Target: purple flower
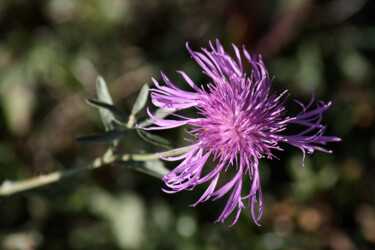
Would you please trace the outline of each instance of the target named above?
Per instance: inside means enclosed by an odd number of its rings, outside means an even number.
[[[287,98],[285,90],[282,94],[270,93],[270,89],[273,78],[270,77],[260,55],[251,57],[243,46],[243,55],[252,68],[249,78],[244,72],[239,49],[233,45],[236,56],[236,60],[226,53],[217,39],[216,48],[210,43],[212,51],[202,49],[203,53],[191,51],[187,43],[187,48],[193,58],[202,68],[204,73],[213,80],[204,87],[198,87],[184,72],[178,71],[194,91],[190,92],[179,89],[161,72],[163,78],[167,86],[161,86],[156,80],[152,79],[156,87],[151,94],[153,104],[164,109],[174,111],[194,107],[201,118],[191,118],[171,113],[177,120],[169,120],[161,119],[148,112],[156,126],[143,129],[152,130],[168,129],[188,124],[194,128],[190,132],[195,138],[191,146],[185,147],[188,153],[175,157],[162,158],[168,161],[184,160],[173,170],[162,179],[171,190],[163,190],[170,193],[193,189],[196,185],[210,181],[208,188],[193,206],[210,199],[217,200],[231,191],[228,201],[222,213],[215,222],[223,222],[233,211],[237,206],[237,212],[232,226],[236,223],[242,209],[250,208],[254,221],[258,226],[262,211],[262,194],[259,175],[259,159],[266,156],[270,159],[274,158],[272,150],[283,150],[278,143],[287,143],[301,149],[305,159],[305,152],[311,154],[316,150],[331,153],[320,146],[333,141],[341,141],[338,137],[323,136],[326,126],[321,124],[323,112],[329,108],[331,102],[326,104],[319,100],[314,108],[314,90],[310,103],[306,106],[296,100],[303,110],[297,115],[292,117],[286,116],[285,102]],[[219,186],[218,181],[221,174],[225,175],[229,168],[234,168],[236,172],[235,176],[224,185]],[[284,135],[280,133],[290,124],[296,124],[301,126],[301,132],[295,135]],[[211,155],[216,165],[214,169],[205,169],[205,164]],[[251,181],[251,187],[247,190],[243,190],[243,181]],[[258,210],[256,213],[256,203],[258,203]]]

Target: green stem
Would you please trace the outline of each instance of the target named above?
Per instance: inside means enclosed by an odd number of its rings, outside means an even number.
[[[42,175],[24,180],[18,181],[10,181],[6,180],[0,187],[0,196],[8,196],[20,192],[43,186],[56,182],[64,178],[69,177],[81,172],[98,168],[116,162],[143,161],[147,161],[160,159],[159,155],[153,154],[129,154],[117,155],[113,154],[111,150],[108,150],[103,156],[95,158],[95,159],[88,163],[78,167],[72,169],[53,172],[49,174]],[[162,154],[163,157],[167,157],[180,155],[187,152],[191,148],[185,148],[180,150],[168,153]],[[140,169],[134,168],[136,170],[147,173],[151,175],[160,177],[163,173],[150,173],[150,170],[144,172],[144,169]]]

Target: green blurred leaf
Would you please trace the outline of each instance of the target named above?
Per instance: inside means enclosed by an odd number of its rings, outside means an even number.
[[[170,114],[176,112],[174,111],[169,111],[162,109],[157,109],[153,114],[155,117],[160,118],[164,118]],[[139,120],[142,120],[137,124],[141,127],[147,127],[153,124],[151,120],[150,122],[148,119],[148,117],[144,118]]]
[[[29,129],[32,121],[32,117],[35,106],[36,97],[33,87],[21,84],[15,84],[15,83],[7,88],[5,92],[0,93],[0,107],[3,106],[4,115],[6,120],[8,129],[15,135],[22,135],[26,133]]]
[[[141,138],[150,143],[155,145],[164,147],[168,149],[170,149],[172,148],[172,144],[166,139],[156,135],[150,133],[144,130],[136,128],[137,132]]]
[[[125,124],[128,120],[129,117],[123,112],[119,109],[113,105],[109,104],[93,99],[87,99],[87,102],[91,105],[97,108],[101,108],[105,109],[110,112],[113,117],[113,119],[117,121],[122,124]]]
[[[129,169],[133,169],[146,174],[162,179],[166,174],[170,172],[170,170],[165,167],[162,161],[158,160],[149,160],[151,161],[137,162],[133,162],[129,161],[127,162],[119,161],[115,163],[122,165],[123,165],[129,168]]]
[[[74,140],[78,142],[93,143],[109,143],[113,142],[122,136],[123,132],[119,130],[111,130],[101,134],[95,134],[87,136],[77,138]]]
[[[134,105],[132,109],[131,114],[136,115],[145,105],[147,101],[149,90],[149,88],[147,84],[145,84],[142,88]]]
[[[154,176],[160,178],[164,177],[166,174],[170,172],[170,170],[165,167],[162,161],[158,160],[154,160],[150,161],[147,161],[140,167],[135,170]]]
[[[100,76],[98,76],[97,81],[97,92],[98,100],[104,103],[110,104],[114,104],[108,90],[107,85],[103,78]],[[111,121],[113,121],[113,117],[111,112],[104,108],[100,108],[100,114],[106,131],[108,131],[112,130],[116,128],[116,125]]]

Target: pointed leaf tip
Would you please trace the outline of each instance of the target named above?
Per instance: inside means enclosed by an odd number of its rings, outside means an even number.
[[[137,128],[136,130],[139,136],[144,140],[152,144],[163,147],[169,149],[171,149],[173,144],[166,139],[162,137],[152,134],[141,129]]]
[[[99,101],[112,105],[113,103],[112,99],[108,90],[107,85],[103,77],[99,76],[98,75],[97,82],[97,96]],[[112,130],[116,128],[113,122],[113,117],[111,113],[107,110],[103,108],[100,108],[100,115],[106,131]]]
[[[125,124],[128,121],[129,117],[123,112],[120,109],[113,105],[103,102],[94,99],[90,99],[90,98],[86,100],[89,104],[97,108],[104,109],[110,112],[110,113],[113,117],[114,120],[121,124]]]
[[[91,143],[109,143],[113,142],[122,136],[123,133],[119,130],[111,130],[101,134],[96,134],[80,137],[75,139],[76,142]]]
[[[140,92],[136,101],[133,106],[131,113],[134,115],[136,115],[145,105],[146,104],[149,92],[149,88],[147,84],[144,84]]]
[[[106,83],[102,76],[98,76],[97,79],[97,95],[99,100],[103,102],[105,102],[109,104],[113,104],[113,102],[110,94]]]

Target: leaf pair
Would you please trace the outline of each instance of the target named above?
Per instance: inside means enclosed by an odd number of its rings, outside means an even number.
[[[100,116],[106,132],[101,134],[97,134],[81,137],[75,140],[79,142],[100,143],[111,143],[112,148],[118,145],[120,139],[123,134],[127,129],[127,125],[129,121],[129,116],[127,115],[117,107],[113,105],[113,101],[108,89],[107,85],[103,78],[100,75],[97,79],[97,85],[96,87],[98,100],[92,99],[87,99],[87,102],[94,107],[99,108]],[[146,85],[142,88],[143,96],[139,96],[132,110],[132,114],[140,111],[146,103],[148,94],[148,86]]]
[[[106,131],[105,133],[89,135],[75,139],[79,142],[98,143],[111,143],[112,148],[118,145],[120,139],[129,126],[129,117],[135,119],[135,115],[139,113],[143,109],[146,104],[149,92],[149,88],[146,83],[142,88],[137,99],[132,108],[131,115],[127,115],[117,107],[113,105],[113,101],[107,87],[107,85],[103,78],[99,76],[97,80],[97,95],[98,99],[87,99],[88,104],[99,109],[102,121]],[[164,147],[171,150],[172,145],[169,141],[159,136],[147,132],[141,129],[136,128],[138,135],[146,141],[155,145]],[[155,116],[162,118],[169,114],[163,110],[160,109],[156,111]],[[146,127],[152,124],[151,122],[146,119],[138,124],[142,127]]]

